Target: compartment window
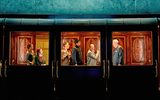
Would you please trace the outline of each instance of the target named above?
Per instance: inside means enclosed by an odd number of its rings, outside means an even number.
[[[10,48],[10,64],[13,65],[34,65],[43,66],[48,65],[49,61],[49,32],[39,32],[23,31],[17,31],[15,32],[11,32],[10,37]]]
[[[64,66],[71,66],[71,65],[75,66],[79,65],[92,66],[99,66],[101,65],[101,61],[100,44],[100,32],[92,31],[94,32],[87,32],[81,31],[83,32],[62,32],[61,35],[61,65]]]
[[[122,31],[118,32],[113,32],[112,35],[112,61],[114,66],[131,65],[151,65],[153,63],[153,59],[152,42],[152,32],[150,31]]]

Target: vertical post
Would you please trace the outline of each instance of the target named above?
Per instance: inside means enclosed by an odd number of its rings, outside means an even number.
[[[159,38],[160,38],[159,35],[159,28],[160,26],[158,25],[157,24],[158,32],[158,61],[156,61],[156,68],[157,66],[156,70],[156,74],[158,75],[156,75],[158,79],[158,89],[160,92],[160,77],[158,73],[159,73],[159,65],[160,57],[159,59],[160,55],[159,51],[160,49],[159,44],[160,46],[159,41],[160,43]]]

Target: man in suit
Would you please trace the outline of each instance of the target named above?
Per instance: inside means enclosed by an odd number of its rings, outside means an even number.
[[[76,65],[82,65],[82,52],[80,46],[80,40],[77,39],[73,42],[75,43],[75,47],[72,48],[72,56],[71,54],[72,61],[72,65],[78,66]]]
[[[115,48],[113,52],[113,57],[112,55],[113,59],[112,57],[113,61],[113,65],[119,66],[124,64],[124,53],[123,49],[119,44],[119,43],[118,39],[113,39],[113,43],[112,41],[113,45],[114,49]]]

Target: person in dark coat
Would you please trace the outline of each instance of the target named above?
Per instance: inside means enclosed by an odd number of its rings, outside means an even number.
[[[83,64],[82,61],[82,52],[80,46],[80,40],[77,39],[73,42],[75,43],[75,47],[72,48],[72,56],[71,54],[72,61],[72,65],[82,65]]]
[[[112,55],[113,59],[112,57],[113,61],[113,65],[119,66],[124,64],[124,52],[122,46],[119,45],[119,41],[117,39],[113,39],[113,47],[115,48],[113,52],[113,57]]]
[[[34,65],[38,65],[43,66],[41,65],[46,65],[46,62],[44,57],[43,56],[43,50],[41,49],[37,49],[37,53],[35,57]]]
[[[34,59],[33,54],[33,45],[32,44],[28,44],[27,47],[28,51],[27,49],[26,59],[27,65],[33,65],[34,61],[32,60]]]

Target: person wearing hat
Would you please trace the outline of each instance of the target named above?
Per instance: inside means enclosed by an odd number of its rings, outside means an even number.
[[[77,39],[73,42],[75,43],[75,47],[72,48],[72,56],[71,54],[72,61],[72,65],[82,65],[82,52],[80,46],[80,40]]]

